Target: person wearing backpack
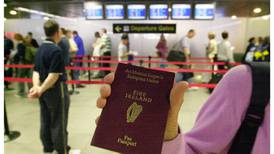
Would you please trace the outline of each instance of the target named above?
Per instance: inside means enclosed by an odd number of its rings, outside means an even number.
[[[178,118],[180,109],[183,103],[185,90],[187,90],[188,84],[184,81],[174,84],[170,94],[170,106],[164,138],[164,143],[162,149],[162,154],[207,154],[211,153],[218,154],[270,154],[270,106],[269,101],[270,83],[270,74],[269,63],[253,63],[248,65],[243,65],[232,68],[229,72],[225,74],[223,78],[201,109],[196,120],[194,127],[188,133],[183,133],[183,131],[178,124]],[[111,89],[110,85],[104,85],[100,91],[101,96],[97,99],[97,107],[104,108],[107,102],[106,99],[111,93]],[[114,79],[114,74],[110,74],[104,78],[104,82],[112,83]],[[99,118],[97,118],[98,123]]]

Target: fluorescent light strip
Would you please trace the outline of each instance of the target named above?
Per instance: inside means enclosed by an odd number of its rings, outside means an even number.
[[[43,16],[45,16],[53,18],[68,20],[72,21],[76,21],[75,19],[64,17],[52,14],[51,14],[44,12],[36,10],[34,10],[26,8],[21,7],[18,7],[14,9],[16,10],[29,13],[36,14]]]

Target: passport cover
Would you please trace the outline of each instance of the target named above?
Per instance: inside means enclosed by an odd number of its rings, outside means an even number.
[[[160,154],[162,150],[162,146],[164,138],[164,133],[166,125],[167,116],[170,104],[169,99],[170,92],[174,81],[174,73],[168,72],[158,71],[126,64],[122,64],[120,63],[117,68],[114,80],[111,86],[111,95],[108,97],[106,105],[102,111],[100,119],[91,142],[91,145],[126,154]]]

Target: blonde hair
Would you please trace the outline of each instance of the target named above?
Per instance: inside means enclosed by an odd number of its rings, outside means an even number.
[[[216,35],[212,32],[209,32],[208,35],[209,39],[214,39]]]

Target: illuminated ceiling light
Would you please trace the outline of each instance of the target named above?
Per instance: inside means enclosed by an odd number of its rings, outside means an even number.
[[[270,15],[266,15],[262,16],[262,19],[267,20],[270,18]]]
[[[253,12],[257,14],[257,13],[261,13],[262,11],[262,9],[260,8],[255,8],[254,7]]]
[[[55,18],[67,20],[74,21],[78,21],[76,20],[71,18],[59,16],[57,15],[51,14],[44,12],[36,10],[34,10],[26,8],[21,7],[17,7],[16,9],[15,7],[15,10],[24,12],[31,13],[43,16],[50,18]]]
[[[42,18],[45,20],[49,20],[50,18],[46,16]]]
[[[236,15],[232,15],[231,18],[232,19],[234,20],[238,18],[237,17]]]
[[[9,13],[12,15],[17,15],[17,11],[13,10],[12,9]]]
[[[173,10],[170,8],[168,8],[168,11],[171,12]]]
[[[7,7],[7,5],[8,4],[4,3],[4,7]]]

